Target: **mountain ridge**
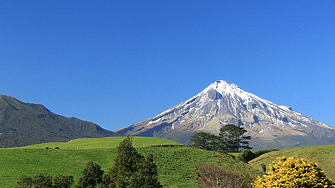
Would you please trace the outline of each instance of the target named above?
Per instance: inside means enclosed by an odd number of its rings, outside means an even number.
[[[67,141],[79,138],[88,137],[97,138],[111,136],[116,136],[117,134],[111,131],[105,130],[96,124],[86,121],[84,121],[74,117],[68,118],[54,113],[41,104],[25,103],[9,95],[0,95],[0,147],[16,147],[47,142],[63,141]]]
[[[335,128],[307,117],[289,107],[275,104],[250,93],[244,91],[235,84],[228,84],[226,81],[218,80],[193,97],[171,108],[166,110],[152,118],[146,119],[136,124],[116,130],[118,134],[127,134],[143,136],[154,136],[171,139],[186,144],[192,135],[200,131],[218,134],[220,128],[226,124],[233,124],[245,127],[248,132],[252,137],[251,146],[258,149],[277,148],[295,147],[311,145],[319,145],[335,143]]]

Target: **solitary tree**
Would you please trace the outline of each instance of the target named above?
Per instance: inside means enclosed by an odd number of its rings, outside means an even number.
[[[86,168],[82,171],[83,175],[84,176],[80,177],[76,186],[76,188],[95,188],[96,185],[102,182],[103,174],[104,172],[99,165],[94,163],[91,161],[87,163]]]
[[[203,132],[198,132],[197,134],[193,135],[190,141],[193,143],[192,146],[198,148],[206,150],[214,151],[218,149],[219,145],[219,138],[216,136],[212,134]]]
[[[115,187],[120,188],[129,186],[130,176],[138,170],[138,166],[141,161],[143,157],[137,151],[133,146],[131,137],[128,135],[119,145],[117,148],[117,155],[114,161],[115,161],[114,166],[109,170],[107,179],[106,180],[109,185],[109,187]]]
[[[249,140],[252,138],[249,136],[243,136],[247,131],[242,127],[231,124],[227,124],[221,128],[219,133],[220,141],[227,147],[228,151],[233,152],[238,152],[242,149],[251,149],[253,148],[249,147]]]

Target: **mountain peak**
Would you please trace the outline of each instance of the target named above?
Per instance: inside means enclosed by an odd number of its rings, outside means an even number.
[[[211,86],[216,88],[223,87],[229,87],[230,86],[226,81],[222,80],[218,80],[216,81],[209,86]]]
[[[213,83],[214,84],[224,84],[229,85],[226,81],[222,80],[218,80]]]
[[[170,139],[184,143],[188,141],[193,134],[200,131],[218,134],[221,127],[226,124],[233,124],[244,127],[252,137],[251,146],[255,149],[282,148],[312,145],[329,144],[335,143],[335,128],[314,120],[299,113],[294,111],[289,107],[277,105],[269,101],[262,99],[251,93],[244,91],[235,84],[229,84],[225,81],[219,80],[211,84],[201,92],[188,100],[173,107],[152,118],[144,120],[138,123],[116,131],[121,134],[128,134],[142,136],[155,136]]]
[[[234,83],[230,84],[227,82],[223,80],[218,80],[213,83],[209,85],[211,86],[208,87],[215,89],[219,91],[225,91],[233,89],[233,90],[236,89],[241,89],[235,84]]]
[[[233,96],[243,100],[247,100],[251,94],[244,91],[235,84],[229,84],[225,81],[221,80],[218,80],[208,86],[202,93],[208,93],[208,97],[211,98],[210,96],[213,96],[215,92],[216,94],[216,96]],[[216,99],[218,99],[217,97]],[[220,98],[221,100],[221,97]]]

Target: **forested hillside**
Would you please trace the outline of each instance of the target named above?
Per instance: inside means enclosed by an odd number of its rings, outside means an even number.
[[[0,147],[16,147],[40,143],[60,141],[67,141],[78,138],[85,138],[83,137],[93,138],[108,137],[117,135],[116,133],[104,129],[93,123],[74,118],[69,118],[62,116],[53,113],[41,104],[37,104],[25,103],[7,95],[0,95]]]

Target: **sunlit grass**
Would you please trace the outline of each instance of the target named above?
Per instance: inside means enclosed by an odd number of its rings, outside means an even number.
[[[20,148],[37,148],[44,149],[47,147],[51,149],[57,147],[61,148],[62,149],[90,149],[111,148],[116,148],[118,145],[125,137],[106,137],[104,138],[83,138],[72,140],[68,142],[55,142],[45,143],[33,145],[22,147]],[[134,147],[147,147],[153,145],[181,145],[180,143],[173,141],[159,138],[151,137],[133,137],[133,143]]]
[[[54,144],[48,143],[29,146],[21,148],[9,148],[0,149],[0,188],[13,187],[21,175],[26,175],[33,176],[39,173],[47,173],[53,176],[59,173],[61,174],[74,176],[75,182],[77,182],[87,162],[92,161],[99,164],[106,173],[113,165],[116,154],[116,147],[120,141],[125,137],[114,137],[110,138],[90,139],[80,139],[65,143],[58,143],[54,145],[62,149],[44,149],[47,147],[52,148]],[[155,138],[134,137],[133,144],[142,155],[154,154],[154,161],[158,167],[159,179],[165,187],[197,187],[194,175],[194,170],[197,165],[207,163],[212,163],[227,168],[232,168],[238,171],[246,171],[258,174],[256,170],[235,159],[225,154],[192,148],[167,140]],[[158,146],[150,147],[156,144],[167,145],[171,145],[175,144],[175,146]]]

